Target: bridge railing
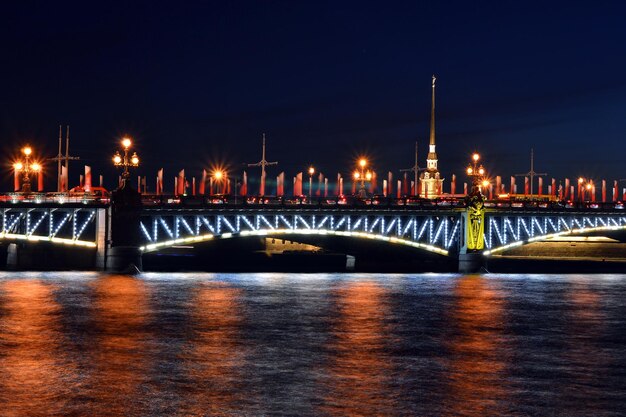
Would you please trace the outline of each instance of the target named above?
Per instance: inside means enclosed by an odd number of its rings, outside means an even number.
[[[0,204],[30,205],[37,204],[101,204],[103,205],[111,203],[109,197],[96,194],[84,193],[9,193],[0,195]]]
[[[466,208],[466,201],[464,196],[445,196],[433,199],[410,196],[399,198],[377,195],[364,198],[356,196],[343,196],[315,197],[299,196],[294,197],[258,196],[241,196],[225,195],[203,196],[179,196],[142,194],[142,201],[145,206],[166,207],[164,206],[187,208],[198,207],[211,208],[227,206],[232,207],[297,207],[304,208],[327,207],[347,207],[370,208],[383,207],[406,208]],[[485,207],[489,209],[524,210],[550,210],[565,211],[582,210],[586,211],[625,210],[625,204],[620,201],[615,202],[567,201],[541,201],[530,199],[522,201],[503,199],[485,200]]]
[[[211,208],[228,206],[233,207],[295,207],[304,208],[327,207],[357,207],[361,208],[394,207],[398,208],[405,207],[418,207],[425,208],[446,207],[450,208],[465,207],[465,200],[457,198],[445,198],[429,199],[412,197],[396,198],[377,195],[365,198],[350,196],[309,197],[303,196],[290,197],[260,196],[235,197],[231,195],[199,196],[144,195],[141,200],[144,206],[162,207],[166,206],[181,207],[200,207]]]

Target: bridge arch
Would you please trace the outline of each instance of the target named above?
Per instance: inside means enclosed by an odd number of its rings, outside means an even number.
[[[445,216],[426,213],[345,213],[312,211],[308,212],[260,212],[242,213],[166,213],[158,212],[142,216],[140,227],[145,240],[141,247],[144,254],[177,245],[198,243],[216,239],[227,239],[257,236],[330,236],[369,240],[409,247],[447,256],[454,245],[458,245],[460,216]]]
[[[521,214],[497,215],[493,214],[486,216],[485,238],[486,250],[482,253],[486,256],[535,242],[544,241],[558,237],[567,236],[573,236],[592,233],[626,231],[626,215],[622,214],[590,213],[562,214]]]

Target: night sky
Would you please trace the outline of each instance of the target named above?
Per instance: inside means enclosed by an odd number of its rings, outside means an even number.
[[[421,165],[425,165],[428,140],[431,75],[437,75],[437,150],[447,192],[451,173],[456,173],[461,183],[470,152],[479,150],[490,173],[507,176],[528,171],[530,147],[535,147],[535,170],[556,177],[626,178],[626,2],[440,2],[269,2],[92,2],[70,3],[18,1],[3,5],[0,29],[2,52],[0,108],[0,149],[6,162],[2,191],[12,187],[9,159],[26,141],[47,157],[56,155],[58,124],[71,125],[72,151],[93,167],[94,174],[104,174],[110,187],[117,174],[109,161],[122,134],[133,136],[150,188],[158,168],[164,167],[168,190],[180,168],[197,177],[202,168],[222,164],[239,173],[243,163],[260,160],[262,132],[268,135],[268,160],[280,162],[267,173],[270,179],[284,170],[288,179],[311,164],[333,178],[338,170],[349,176],[358,155],[367,154],[379,174],[412,166],[414,143],[418,139]],[[75,186],[83,164],[73,163],[71,181]],[[50,162],[48,169],[56,177],[56,165]],[[250,177],[258,175],[258,169],[248,169]]]

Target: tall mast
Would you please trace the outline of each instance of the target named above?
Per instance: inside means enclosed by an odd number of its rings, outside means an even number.
[[[262,138],[262,157],[261,161],[251,164],[247,164],[248,167],[261,166],[261,185],[260,194],[264,194],[265,182],[265,170],[266,166],[277,165],[279,162],[268,162],[266,159],[266,137],[264,132]]]
[[[61,163],[62,155],[62,125],[59,125],[58,151],[57,158],[56,156],[57,162],[58,173],[57,184],[58,182],[57,192],[61,192],[62,184],[62,176],[61,167],[62,161]]]
[[[412,188],[415,195],[417,195],[419,176],[419,171],[421,170],[418,163],[418,143],[416,140],[415,145],[415,162],[413,167],[412,168],[404,169],[400,169],[400,172],[413,172],[414,174],[414,183]]]
[[[266,158],[266,138],[265,133],[263,133],[262,138],[262,161],[261,165],[262,169],[262,177],[265,178],[265,167],[267,163]]]
[[[79,160],[79,157],[74,157],[69,155],[69,126],[67,126],[66,149],[65,157],[62,152],[62,125],[59,125],[59,136],[58,141],[59,143],[57,156],[53,158],[49,158],[48,160],[57,161],[58,177],[57,191],[61,193],[63,183],[62,167],[63,160],[67,173],[68,163],[69,160]]]
[[[522,176],[526,177],[526,176],[530,177],[530,194],[533,195],[534,193],[534,177],[537,176],[545,176],[548,174],[546,173],[538,173],[534,171],[534,150],[535,149],[531,148],[530,155],[530,171],[526,173],[522,174],[515,174],[515,176]]]

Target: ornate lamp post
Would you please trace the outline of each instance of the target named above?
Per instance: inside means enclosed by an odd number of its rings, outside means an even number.
[[[360,181],[360,186],[358,194],[359,194],[359,197],[364,198],[368,195],[365,188],[365,181],[371,181],[372,177],[372,173],[369,171],[365,171],[365,167],[367,166],[367,161],[365,158],[361,158],[358,162],[359,169],[355,170],[353,176],[355,181]]]
[[[216,194],[225,194],[225,192],[223,193],[221,192],[223,187],[221,182],[224,177],[224,172],[220,170],[216,170],[213,174],[213,178],[215,183],[215,188]],[[212,189],[211,192],[212,194]]]
[[[32,148],[28,145],[21,149],[21,151],[24,156],[24,161],[19,161],[15,162],[13,166],[16,172],[22,172],[22,193],[31,193],[31,184],[30,173],[39,173],[41,170],[41,166],[39,163],[29,161],[32,154]]]
[[[122,176],[123,182],[123,187],[125,187],[127,181],[130,177],[130,173],[129,168],[139,166],[139,158],[136,152],[133,152],[132,156],[129,156],[129,150],[132,144],[131,138],[125,137],[121,141],[124,151],[123,157],[118,150],[113,157],[113,162],[115,166],[123,168]]]
[[[487,181],[486,185],[482,185],[485,180],[485,170],[481,163],[479,166],[480,155],[477,153],[472,154],[472,163],[469,164],[466,170],[467,175],[472,179],[472,189],[470,195],[481,195],[481,185],[488,186],[489,182]]]

